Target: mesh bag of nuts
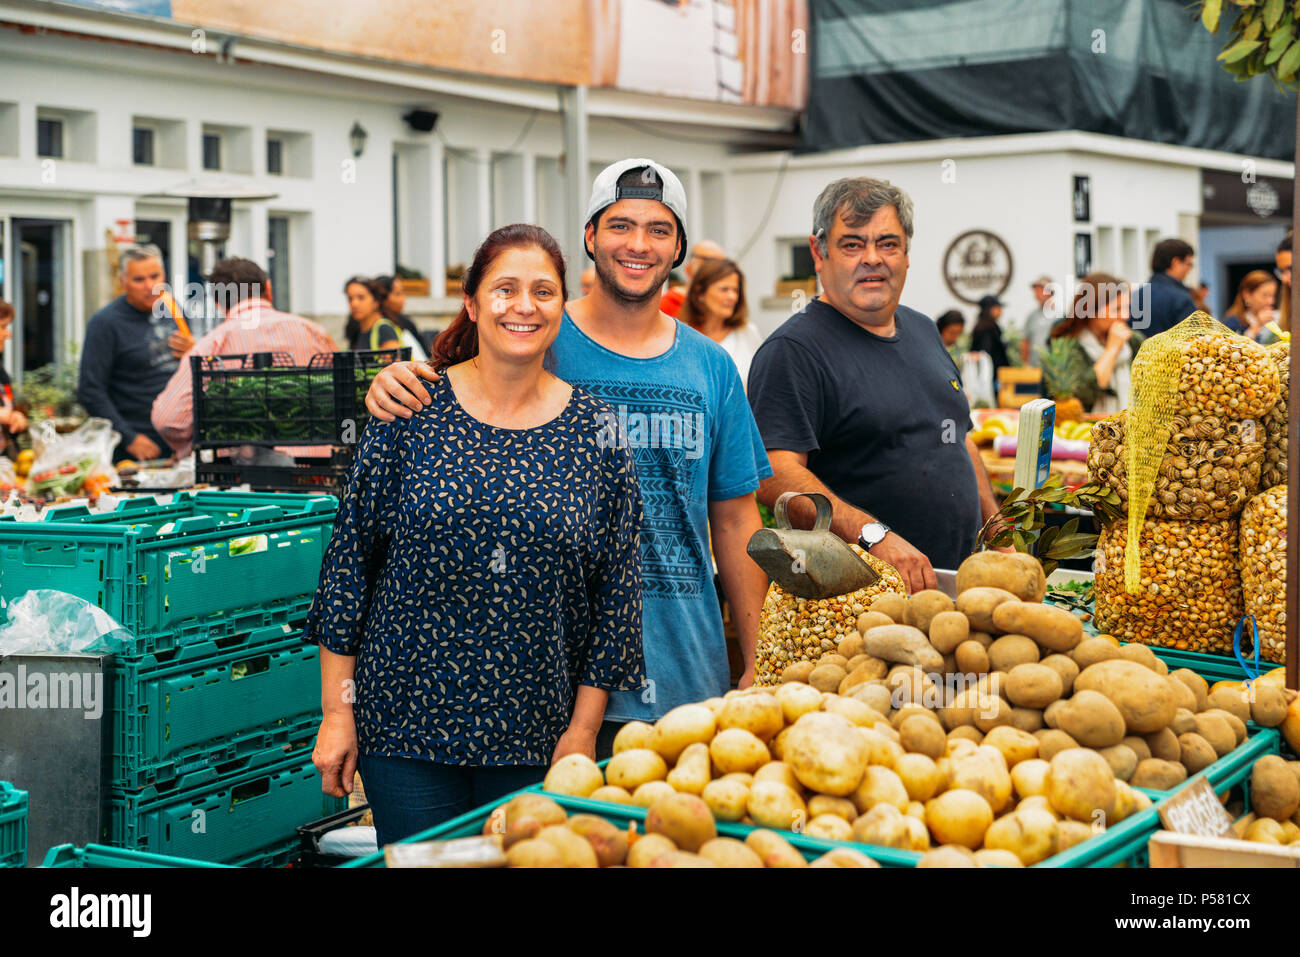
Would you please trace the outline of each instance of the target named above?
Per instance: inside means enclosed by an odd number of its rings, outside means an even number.
[[[1204,313],[1196,313],[1179,327],[1201,315],[1218,327],[1218,331],[1207,331],[1183,340],[1178,346],[1182,358],[1178,391],[1181,413],[1197,412],[1231,418],[1261,417],[1276,405],[1280,390],[1277,366],[1264,347],[1242,336],[1234,334]]]
[[[1125,588],[1126,528],[1122,522],[1102,526],[1098,547],[1094,587],[1096,628],[1125,641],[1205,653],[1232,654],[1232,631],[1242,614],[1243,603],[1241,581],[1237,566],[1238,520],[1189,522],[1150,519],[1142,523],[1139,538],[1140,590],[1134,595]]]
[[[1265,456],[1261,479],[1261,487],[1266,489],[1286,482],[1289,445],[1288,438],[1289,417],[1288,412],[1290,342],[1278,342],[1265,347],[1279,370],[1280,390],[1279,399],[1272,409],[1264,415],[1262,422],[1265,434]]]
[[[815,600],[796,597],[774,583],[770,585],[760,616],[755,673],[755,686],[773,686],[778,684],[786,667],[799,661],[815,661],[824,654],[835,650],[841,640],[856,630],[857,619],[879,595],[891,592],[906,594],[906,586],[895,568],[852,544],[850,548],[881,576],[873,586],[829,599]]]
[[[1240,523],[1240,566],[1245,612],[1255,617],[1260,641],[1260,657],[1272,662],[1285,663],[1285,628],[1286,624],[1285,591],[1287,500],[1287,489],[1284,484],[1268,489],[1250,500],[1243,511]],[[1250,632],[1243,628],[1243,646]]]
[[[1173,435],[1160,462],[1153,491],[1145,515],[1150,518],[1204,521],[1234,518],[1258,490],[1264,453],[1263,430],[1254,419],[1236,420],[1196,414],[1175,416],[1171,423]],[[1094,425],[1087,461],[1090,480],[1117,491],[1126,510],[1129,497],[1126,448],[1127,412],[1121,412]]]
[[[1168,442],[1174,433],[1174,416],[1197,414],[1225,419],[1260,418],[1275,406],[1280,389],[1277,367],[1262,346],[1232,332],[1208,314],[1198,311],[1167,331],[1144,342],[1132,364],[1132,397],[1126,427],[1128,497],[1130,501],[1125,555],[1124,582],[1130,595],[1142,592],[1138,562],[1140,527],[1155,489]]]

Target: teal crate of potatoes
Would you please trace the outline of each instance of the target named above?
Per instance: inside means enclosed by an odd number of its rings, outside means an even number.
[[[28,837],[28,792],[18,789],[8,782],[0,781],[0,868],[11,867],[22,867],[26,866]]]
[[[46,868],[108,869],[179,868],[215,868],[228,869],[230,865],[180,858],[91,844],[80,849],[71,843],[50,848],[42,865]]]
[[[185,655],[173,661],[149,655],[136,659],[115,659],[109,671],[112,688],[112,727],[110,736],[109,779],[111,787],[134,790],[247,758],[251,767],[286,756],[284,750],[311,749],[321,717],[319,649],[298,639],[302,621],[279,628],[259,629],[233,649],[224,650],[212,640],[184,647]]]
[[[1266,754],[1279,752],[1280,736],[1276,730],[1251,727],[1252,736],[1232,751],[1171,791],[1145,790],[1154,806],[1135,813],[1079,844],[1034,865],[1038,867],[1078,867],[1147,866],[1147,841],[1160,826],[1157,805],[1203,777],[1220,793],[1247,777],[1255,761]],[[778,831],[780,835],[806,856],[816,856],[838,847],[851,847],[869,856],[885,867],[915,867],[922,856],[919,852],[859,843],[828,840],[790,831]],[[527,792],[544,794],[572,812],[579,811],[617,817],[621,820],[643,822],[646,814],[644,809],[544,792],[541,783],[522,789]],[[509,800],[512,794],[491,806],[465,815],[410,840],[435,840],[478,833],[469,829],[476,822],[480,828],[494,807]],[[716,824],[719,835],[743,839],[756,827],[720,822]],[[348,867],[384,866],[381,853],[343,866]]]
[[[1249,776],[1255,762],[1261,757],[1279,750],[1281,737],[1275,729],[1260,729],[1252,737],[1163,797],[1152,806],[1136,813],[1098,835],[1050,858],[1034,866],[1103,868],[1117,866],[1148,867],[1148,844],[1152,835],[1162,827],[1159,815],[1159,803],[1179,793],[1202,777],[1219,793],[1239,784]]]
[[[786,831],[775,831],[810,862],[830,851],[847,847],[863,852],[884,867],[914,867],[921,855],[915,852],[812,838]],[[588,814],[603,818],[623,831],[644,832],[647,808],[638,807],[557,794],[545,793],[571,816],[578,814]],[[533,792],[534,788],[525,788],[427,831],[397,842],[405,844],[470,837],[482,834],[493,811],[520,793]],[[752,832],[761,828],[733,823],[717,822],[715,826],[719,837],[727,837],[742,841]],[[339,869],[354,868],[386,868],[385,856],[382,848],[379,852],[341,865]]]
[[[112,512],[94,513],[82,505],[48,509],[37,523],[0,518],[0,596],[9,602],[34,589],[51,589],[72,594],[101,608],[136,638],[128,654],[148,653],[210,638],[232,618],[279,613],[305,613],[314,594],[336,516],[338,500],[332,496],[205,492],[178,493],[165,505],[150,496],[120,501]]]
[[[288,844],[295,837],[298,826],[339,810],[341,801],[322,794],[320,776],[308,754],[270,765],[221,776],[218,780],[196,787],[167,790],[150,787],[138,792],[112,792],[106,800],[104,844],[133,850],[222,863],[238,863]]]

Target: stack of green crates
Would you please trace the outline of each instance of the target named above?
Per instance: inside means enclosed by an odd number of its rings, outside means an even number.
[[[113,512],[93,513],[83,507],[53,508],[34,524],[0,519],[0,596],[10,602],[31,589],[48,588],[73,594],[101,607],[133,636],[108,666],[111,689],[102,843],[129,850],[229,864],[273,866],[287,862],[298,845],[296,827],[341,809],[340,800],[324,798],[310,755],[320,720],[319,650],[300,640],[338,507],[334,496],[215,492],[179,493],[166,505],[151,497],[123,500]]]
[[[26,791],[20,790],[8,782],[0,781],[0,868],[25,867],[27,856],[28,830],[27,826],[28,804],[28,795]]]
[[[71,843],[50,848],[42,865],[43,868],[88,869],[119,869],[188,868],[222,869],[230,866],[191,859],[183,859],[92,844],[79,848]]]

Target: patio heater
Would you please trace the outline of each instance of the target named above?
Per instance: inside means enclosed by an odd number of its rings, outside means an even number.
[[[184,198],[188,204],[188,239],[200,245],[200,273],[206,281],[217,260],[219,247],[229,238],[233,201],[254,201],[275,199],[279,195],[215,179],[199,178],[162,191],[149,197]]]
[[[198,272],[205,285],[210,281],[211,272],[219,258],[221,246],[229,239],[233,201],[261,201],[278,198],[277,194],[215,178],[199,177],[150,195],[146,198],[184,198],[187,202],[187,239],[198,245]],[[196,335],[208,330],[210,310],[206,306],[209,296],[204,294],[205,304],[200,324],[203,328]],[[182,308],[180,303],[176,303],[174,312]]]

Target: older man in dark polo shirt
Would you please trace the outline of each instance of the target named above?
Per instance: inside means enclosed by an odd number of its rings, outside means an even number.
[[[810,246],[823,292],[772,334],[756,353],[748,380],[749,397],[774,473],[760,485],[759,499],[769,506],[785,491],[822,491],[834,505],[832,531],[897,568],[911,591],[937,587],[934,567],[953,568],[973,549],[979,528],[998,509],[978,449],[965,437],[971,423],[958,372],[930,318],[899,304],[908,268],[908,248],[912,234],[912,203],[904,192],[884,181],[859,176],[830,183],[816,200]],[[790,503],[791,520],[809,528],[814,510],[805,498]]]

